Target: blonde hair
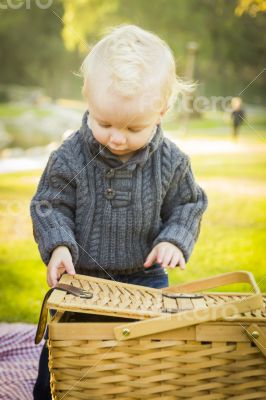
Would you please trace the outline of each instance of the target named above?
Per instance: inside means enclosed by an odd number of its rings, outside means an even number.
[[[242,104],[242,99],[239,97],[233,97],[231,100],[231,106],[233,110],[237,110],[241,108]]]
[[[161,87],[161,98],[166,109],[171,109],[176,101],[178,95],[188,91],[194,90],[194,84],[186,82],[176,76],[176,69],[175,60],[172,52],[167,43],[153,33],[134,25],[123,24],[113,28],[109,28],[104,37],[94,45],[89,53],[85,58],[81,66],[81,71],[84,81],[82,92],[84,97],[88,97],[89,89],[89,85],[88,81],[92,77],[95,70],[95,62],[100,62],[102,66],[106,68],[111,78],[111,85],[114,84],[116,92],[123,96],[128,97],[135,95],[143,89],[144,83],[152,81],[146,78],[156,78],[156,82],[160,83]],[[165,61],[164,66],[161,70],[156,69],[156,63],[159,67],[159,60]]]

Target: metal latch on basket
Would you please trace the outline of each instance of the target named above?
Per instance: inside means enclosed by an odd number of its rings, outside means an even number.
[[[51,294],[54,290],[61,290],[78,297],[89,299],[93,298],[93,293],[90,292],[82,288],[79,288],[71,285],[60,283],[58,283],[55,287],[49,290],[46,294],[43,301],[40,314],[36,333],[35,340],[35,344],[39,344],[42,339],[46,328],[48,312],[47,306],[47,302]]]
[[[266,336],[263,332],[263,330],[256,324],[254,323],[243,329],[249,338],[257,347],[266,358]]]
[[[74,295],[75,296],[83,298],[89,299],[93,297],[93,293],[90,292],[82,288],[80,288],[70,285],[62,283],[58,283],[56,287],[53,288],[57,290],[62,290]]]
[[[193,299],[204,298],[203,294],[197,293],[191,294],[193,293],[162,293],[162,296],[165,297],[173,299]],[[160,310],[165,313],[170,313],[172,314],[180,312],[180,311],[177,307],[175,308],[165,307]]]
[[[198,294],[200,293],[195,294],[187,293],[163,293],[162,295],[165,297],[176,299],[177,298],[186,298],[193,299],[202,298],[204,297],[203,294]]]

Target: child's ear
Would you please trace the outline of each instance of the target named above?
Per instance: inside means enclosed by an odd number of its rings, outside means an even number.
[[[157,120],[156,124],[160,124],[162,120],[163,117],[169,108],[169,106],[167,107],[165,107],[160,113]]]

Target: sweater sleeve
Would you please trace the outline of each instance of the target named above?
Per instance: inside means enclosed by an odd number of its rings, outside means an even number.
[[[208,203],[207,196],[201,187],[196,183],[193,175],[189,158],[186,156],[182,166],[177,167],[169,188],[167,192],[161,209],[162,227],[161,231],[153,243],[153,247],[160,242],[169,242],[177,246],[183,253],[185,260],[188,261],[200,231],[200,227],[202,216],[207,207]]]
[[[51,154],[45,169],[42,175],[36,192],[30,203],[30,211],[33,227],[33,235],[38,246],[41,257],[44,263],[48,265],[52,253],[55,248],[61,245],[67,246],[71,252],[74,265],[76,264],[78,257],[78,246],[75,240],[75,219],[76,193],[74,175],[65,161],[58,155],[57,150]]]

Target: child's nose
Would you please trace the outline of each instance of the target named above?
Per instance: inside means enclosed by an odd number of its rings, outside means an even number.
[[[111,143],[118,145],[120,144],[124,144],[126,141],[125,135],[123,133],[119,132],[114,132],[111,137]]]

